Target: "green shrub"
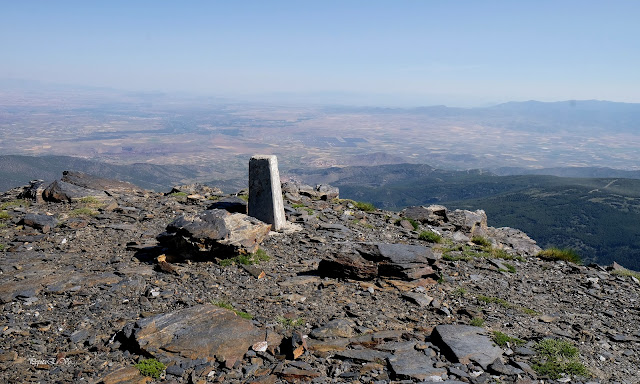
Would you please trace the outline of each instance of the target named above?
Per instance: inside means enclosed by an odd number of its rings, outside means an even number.
[[[576,264],[581,264],[582,262],[580,255],[575,251],[571,249],[567,248],[563,249],[553,248],[549,248],[538,253],[537,257],[550,260],[561,260],[569,262]]]
[[[451,296],[456,297],[463,297],[467,292],[466,288],[460,287],[451,292]]]
[[[5,220],[10,218],[10,216],[7,211],[0,211],[0,220]]]
[[[471,318],[470,324],[471,326],[482,327],[484,324],[485,320],[481,318],[475,317],[472,320]]]
[[[305,207],[305,205],[304,204],[296,203],[298,204],[293,204],[292,207],[293,208],[295,209]]]
[[[3,251],[5,248],[6,247],[5,244],[0,243],[0,251]]]
[[[514,306],[506,301],[506,300],[495,297],[489,297],[481,295],[476,298],[481,302],[489,304],[492,303],[497,304],[503,307],[507,308],[511,308]]]
[[[375,206],[373,204],[365,202],[360,202],[356,201],[355,203],[354,201],[354,206],[358,209],[365,212],[371,212],[376,210]]]
[[[147,376],[156,379],[160,378],[161,374],[167,367],[161,362],[155,359],[145,359],[138,362],[135,366],[140,372],[143,376]]]
[[[446,254],[443,254],[442,259],[448,261],[468,261],[472,260],[472,257],[471,256],[463,255],[452,255],[448,253],[444,253]]]
[[[259,248],[255,253],[249,254],[243,254],[230,258],[218,260],[218,265],[225,267],[229,266],[233,264],[250,265],[258,264],[261,262],[270,260],[270,256],[263,249]]]
[[[174,197],[184,197],[188,196],[188,193],[180,191],[175,192],[171,193],[170,192],[169,196]]]
[[[635,277],[635,278],[640,280],[640,272],[638,272],[626,269],[619,269],[611,271],[611,274],[620,276],[624,276]]]
[[[304,325],[305,321],[304,318],[300,317],[295,319],[290,319],[280,316],[278,316],[277,321],[285,328],[293,328]]]
[[[506,269],[500,269],[500,271],[508,272],[513,273],[517,272],[516,271],[516,268],[512,265],[507,263],[503,263]]]
[[[249,196],[247,195],[238,195],[236,196],[243,200],[247,202],[248,202],[249,198]]]
[[[574,345],[567,341],[556,339],[543,339],[536,344],[534,348],[538,353],[536,361],[531,365],[539,376],[547,376],[553,379],[559,379],[563,374],[572,375],[580,375],[584,376],[588,374],[586,367],[579,361],[579,351]]]
[[[84,208],[79,208],[75,209],[70,212],[69,211],[69,216],[73,217],[84,216],[94,216],[98,214],[98,212],[86,207],[82,207]]]
[[[4,210],[10,207],[20,207],[18,206],[29,207],[31,203],[27,200],[23,199],[15,199],[17,200],[13,200],[5,202],[1,204],[0,205],[0,210]]]
[[[418,238],[421,240],[426,241],[432,243],[441,243],[442,241],[442,236],[432,231],[423,231],[419,234]]]
[[[222,301],[217,301],[219,302],[213,302],[211,303],[221,308],[227,309],[232,311],[238,316],[245,319],[251,320],[253,317],[249,313],[234,309],[232,305],[226,302]]]
[[[491,246],[491,242],[487,239],[481,236],[473,236],[471,240],[471,242],[475,244],[480,246],[487,247]]]
[[[493,331],[493,339],[495,343],[499,346],[503,347],[507,345],[507,343],[513,344],[516,345],[520,345],[526,343],[522,340],[514,337],[511,337],[499,331]]]

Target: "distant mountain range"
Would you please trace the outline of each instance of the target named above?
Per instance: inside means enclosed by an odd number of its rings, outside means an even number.
[[[169,191],[172,186],[199,181],[212,183],[220,188],[234,192],[241,188],[246,187],[246,180],[239,180],[230,176],[230,179],[214,181],[207,179],[207,175],[211,173],[207,167],[201,166],[173,165],[163,165],[140,163],[125,165],[118,165],[69,156],[38,156],[0,155],[0,190],[5,191],[11,188],[28,184],[31,179],[41,179],[47,181],[59,180],[64,170],[75,170],[106,178],[130,182],[143,188],[158,191]]]

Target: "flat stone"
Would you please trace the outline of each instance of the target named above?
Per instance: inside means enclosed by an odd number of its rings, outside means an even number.
[[[383,361],[391,355],[389,352],[381,351],[366,348],[364,349],[351,349],[337,352],[333,355],[338,358],[351,359],[358,361],[367,362],[372,362]]]
[[[77,201],[83,198],[92,197],[102,201],[109,200],[109,198],[103,191],[90,189],[79,186],[60,180],[56,180],[45,189],[43,193],[43,196],[46,201],[61,202],[68,202]]]
[[[34,228],[42,230],[44,233],[48,233],[51,229],[57,227],[58,221],[54,216],[39,214],[35,214],[31,213],[24,216],[21,222],[25,225]]]
[[[424,380],[430,377],[435,376],[442,378],[443,375],[448,374],[446,368],[436,368],[434,365],[434,361],[423,353],[413,350],[407,350],[395,354],[388,358],[391,368],[398,379],[407,379]]]
[[[230,367],[247,352],[252,345],[265,339],[265,332],[255,327],[251,321],[239,317],[232,311],[209,304],[204,304],[179,310],[139,320],[135,323],[132,335],[133,340],[141,350],[160,360],[177,361],[184,358],[193,359],[203,358],[210,362],[215,359],[225,362],[226,367]]]
[[[187,258],[196,257],[228,257],[243,253],[252,253],[256,252],[261,242],[269,233],[271,226],[249,216],[237,213],[232,214],[226,211],[218,209],[214,209],[195,214],[186,214],[177,218],[167,226],[166,231],[158,236],[158,241],[169,248],[175,253]]]
[[[433,253],[431,249],[420,245],[397,244],[375,243],[360,243],[356,248],[357,252],[364,258],[377,263],[380,277],[396,277],[408,280],[413,280],[435,273],[431,265],[437,261],[438,257]]]
[[[153,379],[150,377],[146,377],[141,375],[139,370],[134,367],[125,367],[116,370],[110,373],[103,377],[99,382],[103,384],[141,384],[150,382]]]
[[[351,320],[345,319],[335,319],[330,321],[324,325],[311,331],[310,336],[317,339],[324,338],[349,338],[354,336],[355,334],[354,328],[355,324]]]
[[[428,307],[429,305],[433,300],[433,298],[426,295],[426,294],[414,292],[407,292],[402,295],[403,298],[420,306],[421,307]]]
[[[434,328],[431,336],[433,343],[439,345],[444,353],[455,362],[467,364],[473,361],[485,369],[497,359],[502,356],[502,349],[495,346],[483,328],[465,325],[439,325]]]
[[[362,280],[370,280],[376,278],[378,275],[378,267],[376,263],[367,260],[355,253],[338,253],[325,259],[321,260],[318,266],[318,273],[322,276],[337,278],[344,278]]]
[[[320,352],[341,351],[345,350],[350,343],[350,338],[332,338],[321,340],[310,338],[307,341],[307,346],[310,351]]]

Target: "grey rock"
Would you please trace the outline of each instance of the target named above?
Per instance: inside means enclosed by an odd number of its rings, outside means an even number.
[[[216,359],[225,362],[226,366],[230,367],[247,352],[250,346],[259,341],[265,340],[265,332],[255,327],[251,321],[240,318],[232,311],[209,304],[205,304],[187,308],[139,320],[135,324],[132,337],[138,348],[160,360],[164,360],[178,362],[182,359],[196,359],[203,358],[209,361]]]
[[[268,234],[271,226],[249,216],[237,213],[232,214],[223,210],[216,209],[205,211],[199,214],[186,214],[176,219],[166,227],[166,232],[158,236],[158,241],[163,245],[168,247],[177,254],[187,258],[200,257],[210,258],[214,257],[228,257],[243,253],[252,253],[256,252],[260,244]]]
[[[450,223],[454,225],[459,230],[472,235],[484,235],[488,227],[486,213],[482,210],[471,211],[465,210],[457,210],[451,211],[447,214]]]
[[[402,297],[420,306],[421,307],[428,307],[430,303],[434,300],[432,297],[426,295],[426,294],[414,292],[403,293]]]
[[[456,362],[467,364],[473,361],[481,366],[484,370],[497,359],[502,356],[502,350],[494,345],[484,329],[477,327],[462,325],[437,325],[432,333],[432,341],[441,348],[443,352]]]
[[[448,373],[447,372],[446,368],[436,368],[434,365],[434,361],[423,353],[413,350],[396,353],[388,359],[392,370],[397,378],[402,379],[409,379],[424,380],[432,376],[437,376],[441,378]]]
[[[391,353],[383,351],[379,351],[371,349],[366,348],[364,349],[352,349],[341,351],[335,352],[334,356],[338,358],[349,359],[364,362],[371,362],[384,361],[387,357],[391,356]]]
[[[425,223],[436,225],[443,224],[448,222],[447,213],[446,207],[439,205],[431,205],[427,207],[421,206],[413,206],[405,208],[402,212],[404,216],[415,220],[420,222]]]
[[[310,336],[317,339],[322,338],[349,338],[354,336],[355,334],[354,328],[355,324],[351,320],[345,319],[335,319],[330,321],[324,325],[311,331]]]
[[[21,222],[25,225],[38,229],[42,230],[44,233],[48,233],[51,229],[56,227],[58,224],[58,220],[54,216],[39,214],[32,213],[25,215]]]
[[[337,278],[345,278],[363,280],[370,280],[376,278],[378,275],[378,267],[376,263],[365,259],[357,253],[338,253],[325,259],[321,260],[318,266],[318,273],[322,276]]]

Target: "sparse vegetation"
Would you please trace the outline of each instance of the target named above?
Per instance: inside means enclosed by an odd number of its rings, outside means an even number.
[[[6,245],[1,243],[0,244],[0,251],[3,251],[5,249]]]
[[[355,201],[353,204],[358,209],[365,212],[371,212],[376,210],[375,206],[374,205],[370,203],[364,202]]]
[[[6,220],[10,218],[10,216],[7,211],[0,211],[0,220]]]
[[[432,243],[442,243],[442,236],[432,231],[423,231],[419,234],[418,238],[421,240],[426,241]]]
[[[482,327],[484,324],[485,320],[481,318],[477,317],[473,317],[475,318],[472,318],[469,324],[473,326],[480,327]]]
[[[304,204],[296,203],[297,204],[293,204],[292,207],[293,208],[295,209],[305,207],[305,205]]]
[[[261,262],[270,260],[270,256],[263,249],[259,248],[255,253],[249,254],[242,254],[231,258],[223,259],[218,260],[218,264],[224,267],[229,266],[233,264],[250,265],[258,264]]]
[[[86,206],[87,207],[96,208],[100,208],[104,206],[104,203],[97,198],[93,196],[87,196],[78,200],[78,202]]]
[[[508,263],[503,263],[506,269],[500,269],[500,271],[508,272],[513,273],[517,272],[516,271],[516,268],[512,265]]]
[[[471,256],[463,255],[452,255],[448,253],[444,254],[443,253],[442,259],[448,261],[468,261],[472,259],[472,257]]]
[[[243,195],[237,195],[237,197],[247,202],[248,202],[249,198],[249,196],[247,195],[241,194]]]
[[[280,316],[278,316],[277,321],[285,328],[290,329],[288,328],[293,328],[304,325],[305,321],[304,318],[300,317],[294,319],[292,318],[287,318]]]
[[[481,295],[477,297],[478,301],[488,304],[497,304],[503,307],[507,308],[511,308],[514,306],[505,300],[495,297],[490,297]]]
[[[539,252],[537,256],[544,259],[551,260],[561,260],[569,262],[576,264],[582,264],[582,260],[579,254],[575,251],[571,249],[567,248],[563,249],[554,248],[550,248]]]
[[[417,230],[419,227],[419,222],[411,218],[398,218],[397,220],[396,218],[395,224],[398,225],[403,221],[408,221],[412,226],[414,230]]]
[[[17,199],[15,200],[7,201],[1,204],[0,205],[0,210],[5,210],[10,207],[20,207],[18,206],[29,207],[31,203],[27,200],[23,199]]]
[[[538,353],[538,360],[531,366],[539,376],[546,376],[552,379],[559,379],[563,374],[570,375],[579,375],[583,376],[588,375],[587,368],[579,361],[579,351],[574,345],[567,341],[558,339],[543,339],[536,344],[534,348]]]
[[[633,271],[628,269],[619,269],[617,270],[612,270],[611,274],[620,276],[624,276],[635,277],[635,278],[640,280],[640,272]]]
[[[485,247],[489,247],[491,246],[491,242],[487,239],[481,236],[473,236],[471,240],[472,243]]]
[[[507,345],[507,344],[520,345],[525,343],[525,341],[518,338],[508,336],[508,335],[499,331],[493,331],[493,339],[494,341],[498,346],[503,347]]]
[[[69,216],[73,217],[86,216],[94,216],[98,214],[98,212],[90,208],[86,207],[81,207],[83,208],[77,208],[69,212]]]
[[[179,191],[171,193],[170,192],[169,196],[174,197],[185,197],[189,195],[185,192]]]
[[[229,303],[223,301],[220,301],[216,302],[212,302],[212,304],[217,306],[221,308],[227,309],[232,311],[238,316],[245,319],[252,320],[253,316],[246,312],[234,309],[232,305]]]
[[[467,290],[465,288],[461,287],[457,288],[451,292],[451,296],[456,297],[462,297],[466,294]]]
[[[161,362],[155,359],[145,359],[138,362],[135,366],[140,372],[144,376],[152,377],[154,379],[159,379],[162,373],[167,367]]]
[[[369,223],[368,223],[365,221],[357,219],[353,219],[352,221],[351,219],[351,223],[355,225],[359,225],[370,229],[374,229],[374,226]]]
[[[534,310],[529,308],[514,305],[506,301],[506,300],[495,297],[490,297],[481,295],[477,297],[478,302],[479,301],[486,304],[496,304],[504,308],[511,309],[516,309],[521,311],[526,314],[531,315],[536,315],[539,313]]]

